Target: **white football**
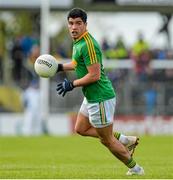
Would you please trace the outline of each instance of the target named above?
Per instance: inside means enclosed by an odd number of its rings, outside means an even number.
[[[36,60],[34,64],[34,68],[36,73],[41,77],[47,78],[52,77],[56,74],[58,66],[58,63],[56,59],[52,55],[46,54],[42,54],[44,55],[40,55]]]

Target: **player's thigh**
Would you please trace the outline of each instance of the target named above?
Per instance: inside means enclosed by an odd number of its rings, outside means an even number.
[[[75,131],[78,132],[83,132],[90,128],[91,126],[90,121],[89,123],[89,118],[85,115],[83,113],[79,112],[77,118],[75,126]]]

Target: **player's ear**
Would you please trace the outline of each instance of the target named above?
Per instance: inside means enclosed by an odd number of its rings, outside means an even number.
[[[87,27],[87,22],[85,22],[85,27]]]

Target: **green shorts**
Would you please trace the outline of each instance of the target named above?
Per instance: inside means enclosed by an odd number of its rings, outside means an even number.
[[[94,103],[88,103],[87,99],[85,98],[84,98],[83,102],[79,111],[87,117],[88,117],[90,122],[93,127],[98,128],[102,128],[107,126],[113,123],[115,109],[116,103],[116,98],[113,98],[102,102]]]

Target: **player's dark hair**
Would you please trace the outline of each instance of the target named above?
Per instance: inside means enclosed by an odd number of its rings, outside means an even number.
[[[83,9],[79,8],[73,8],[73,9],[69,11],[67,18],[68,21],[69,19],[70,18],[74,18],[72,19],[80,17],[85,24],[87,21],[87,14]]]

